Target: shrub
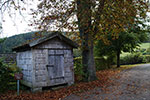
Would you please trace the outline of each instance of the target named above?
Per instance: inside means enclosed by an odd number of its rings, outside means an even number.
[[[144,55],[144,61],[142,62],[149,63],[150,63],[150,55]]]
[[[112,58],[97,57],[95,57],[95,66],[97,71],[100,70],[101,70],[105,69],[110,68],[111,65],[113,60],[112,59]],[[81,79],[82,81],[82,75],[84,74],[83,70],[82,61],[82,57],[77,57],[75,58],[74,59],[74,68],[75,74],[76,78],[75,76],[76,80],[80,81]]]
[[[110,67],[110,64],[108,60],[106,59],[108,58],[100,57],[95,57],[95,66],[97,71],[100,70],[106,69]]]
[[[82,75],[84,74],[83,71],[82,62],[82,58],[81,57],[77,57],[75,58],[74,59],[74,65],[75,79],[77,81],[81,81],[82,79]]]
[[[16,89],[16,80],[14,78],[14,74],[21,71],[16,65],[17,64],[11,64],[13,65],[8,64],[10,65],[3,63],[3,60],[0,60],[0,93],[4,92],[8,90],[11,90]]]
[[[1,93],[7,90],[8,88],[11,77],[11,73],[12,73],[10,69],[7,65],[2,62],[2,60],[0,60],[0,93]]]
[[[143,63],[144,61],[144,56],[139,53],[134,53],[136,54],[131,54],[124,57],[121,57],[120,62],[121,65],[130,64],[134,64]]]

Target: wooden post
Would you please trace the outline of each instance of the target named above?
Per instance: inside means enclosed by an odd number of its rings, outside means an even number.
[[[19,89],[20,85],[19,87],[20,83],[19,85],[19,80],[17,80],[17,94],[19,97]]]

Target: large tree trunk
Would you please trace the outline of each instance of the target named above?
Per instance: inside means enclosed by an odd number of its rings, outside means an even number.
[[[89,68],[88,70],[88,65],[90,54],[90,52],[88,42],[88,34],[87,33],[82,36],[86,38],[82,39],[82,63],[84,75],[83,73],[83,79],[84,81],[88,81],[89,73],[88,72]]]
[[[77,11],[78,25],[80,33],[80,37],[82,41],[82,60],[83,70],[84,74],[83,75],[84,81],[92,81],[96,79],[96,73],[94,63],[93,48],[93,41],[90,40],[92,40],[91,33],[91,6],[90,0],[77,0]]]
[[[90,40],[90,41],[89,45],[87,39],[89,38],[87,37],[86,36],[86,40],[81,40],[83,41],[82,46],[83,47],[85,48],[82,50],[82,58],[83,70],[84,74],[83,75],[84,81],[93,81],[97,79],[96,75],[95,62],[94,58],[93,45],[93,40]]]
[[[120,65],[120,51],[117,51],[117,66],[119,69]]]
[[[96,75],[95,62],[93,48],[94,48],[93,44],[93,40],[91,40],[90,43],[90,53],[88,63],[88,71],[89,75],[88,80],[91,81],[96,80],[97,79]]]

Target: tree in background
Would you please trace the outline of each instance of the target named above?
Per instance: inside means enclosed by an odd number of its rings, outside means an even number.
[[[107,34],[107,37],[109,41],[109,44],[104,44],[103,41],[99,40],[96,46],[96,54],[100,56],[112,56],[110,55],[115,54],[117,58],[117,67],[120,67],[120,56],[121,52],[133,52],[135,49],[136,48],[141,45],[139,44],[147,40],[147,35],[145,30],[143,30],[138,26],[137,26],[132,28],[128,31],[119,33],[119,35],[117,39],[113,39],[111,33]]]
[[[148,5],[146,1],[130,0],[77,0],[43,0],[38,6],[38,10],[33,12],[33,17],[35,18],[34,22],[37,26],[38,24],[38,29],[48,31],[55,30],[80,31],[73,35],[76,36],[80,37],[81,43],[82,56],[83,72],[85,73],[83,76],[85,81],[91,81],[96,79],[96,73],[94,63],[93,49],[94,45],[94,40],[100,39],[104,41],[105,42],[107,42],[107,38],[105,38],[105,35],[110,32],[112,33],[113,38],[119,36],[118,34],[126,29],[125,28],[125,27],[139,20],[134,20],[135,16],[138,16],[142,18],[145,18],[147,10],[148,10]],[[107,32],[105,31],[107,28]]]

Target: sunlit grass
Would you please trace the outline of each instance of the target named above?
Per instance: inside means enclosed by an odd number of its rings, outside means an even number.
[[[146,49],[150,48],[150,43],[142,43],[140,46],[141,49]],[[123,57],[132,53],[127,52],[122,52],[121,57]]]
[[[139,48],[146,49],[150,47],[150,43],[143,43],[139,46],[141,47]]]
[[[130,69],[137,66],[142,65],[143,64],[134,64],[130,65],[121,65],[118,69],[115,64],[113,67],[112,65],[112,69],[117,70],[124,71],[122,70]]]

